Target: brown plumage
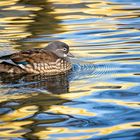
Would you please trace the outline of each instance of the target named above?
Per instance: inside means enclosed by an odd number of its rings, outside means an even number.
[[[72,56],[69,52],[69,48],[67,44],[64,43],[59,41],[55,41],[55,42],[49,44],[48,47],[41,49],[35,49],[24,51],[1,57],[0,59],[12,60],[10,61],[14,62],[12,64],[2,61],[4,62],[0,63],[0,72],[15,73],[44,73],[50,75],[55,75],[61,73],[63,73],[71,69],[71,67],[72,67],[70,62],[68,56]]]

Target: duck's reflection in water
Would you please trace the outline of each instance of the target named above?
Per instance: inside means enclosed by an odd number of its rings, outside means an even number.
[[[68,93],[69,91],[69,84],[68,77],[69,73],[61,74],[60,75],[48,76],[44,74],[40,75],[30,74],[19,74],[21,75],[7,74],[4,73],[0,75],[0,81],[1,87],[14,88],[18,89],[18,92],[22,92],[23,90],[23,89],[29,92],[30,91],[39,91],[52,93],[59,94],[64,93]]]

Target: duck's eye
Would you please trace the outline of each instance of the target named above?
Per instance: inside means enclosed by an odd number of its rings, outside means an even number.
[[[63,51],[67,51],[67,49],[65,48],[63,48]]]

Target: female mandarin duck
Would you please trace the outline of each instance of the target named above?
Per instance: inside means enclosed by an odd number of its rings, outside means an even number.
[[[30,73],[41,74],[43,73],[49,75],[54,75],[58,74],[63,73],[70,70],[72,67],[69,57],[73,57],[73,56],[69,51],[69,46],[65,43],[59,41],[55,41],[51,43],[46,47],[44,48],[36,48],[31,50],[23,51],[17,53],[13,53],[13,54],[0,57],[0,60],[3,60],[2,64],[1,62],[0,65],[0,72],[13,73]],[[8,60],[12,61],[10,63],[5,61],[4,60]]]

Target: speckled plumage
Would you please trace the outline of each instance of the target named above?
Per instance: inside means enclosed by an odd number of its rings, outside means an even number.
[[[8,59],[12,60],[13,64],[8,63],[3,61],[4,62],[0,63],[0,72],[15,73],[34,73],[38,74],[40,73],[44,73],[48,75],[55,75],[61,73],[63,73],[71,69],[71,67],[72,67],[68,57],[64,57],[63,53],[67,55],[69,50],[68,46],[66,46],[67,50],[65,53],[62,48],[65,48],[65,43],[56,41],[58,42],[52,43],[52,49],[51,46],[49,49],[45,48],[39,49],[40,48],[24,51],[1,57],[0,59]],[[59,53],[61,54],[62,53],[62,57],[58,56],[57,54],[57,50],[63,51]],[[56,48],[54,49],[53,48],[54,46]],[[56,54],[55,51],[53,50],[56,50]],[[62,46],[63,44],[64,46]]]

